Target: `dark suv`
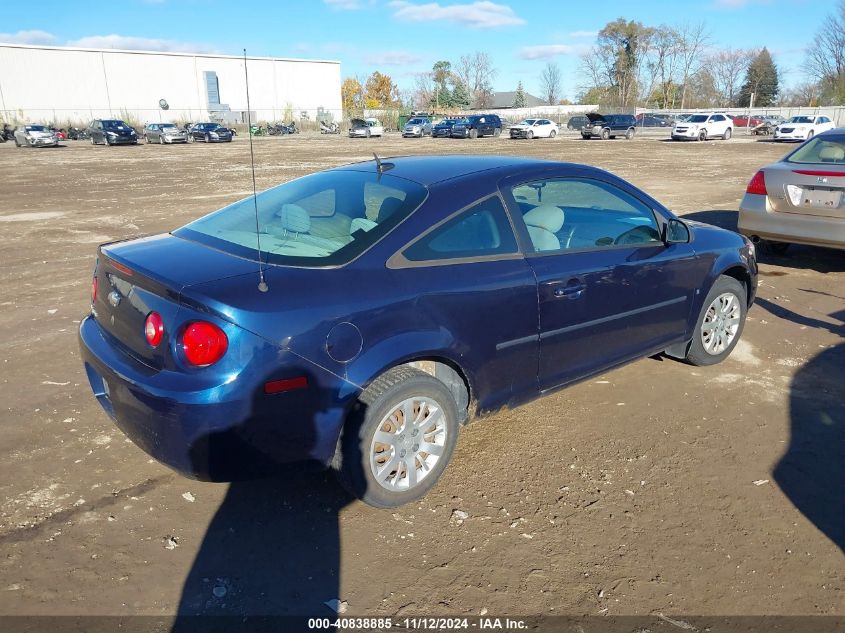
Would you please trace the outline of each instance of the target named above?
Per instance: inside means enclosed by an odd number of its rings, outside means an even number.
[[[499,117],[494,114],[480,114],[469,116],[452,126],[451,136],[459,138],[475,138],[481,136],[493,136],[497,137],[501,134],[502,128],[502,123]]]
[[[586,116],[590,122],[582,128],[581,132],[583,139],[589,139],[596,136],[604,140],[610,138],[614,138],[618,135],[630,140],[635,135],[636,121],[634,115],[622,114],[615,114],[603,115],[596,113],[588,113]]]
[[[92,144],[116,145],[119,144],[138,144],[138,137],[136,132],[131,126],[120,120],[99,119],[92,121],[88,129]]]

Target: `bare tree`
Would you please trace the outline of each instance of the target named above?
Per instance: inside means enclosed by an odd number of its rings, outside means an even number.
[[[497,73],[489,53],[479,51],[469,55],[462,56],[456,65],[454,72],[469,92],[470,101],[473,108],[484,108],[490,105],[492,94],[492,82]]]
[[[721,105],[729,107],[734,105],[742,84],[743,78],[747,71],[753,52],[747,50],[727,48],[714,53],[706,58],[705,65],[712,76],[715,87],[721,98]]]
[[[663,107],[667,108],[674,107],[677,94],[677,83],[676,79],[679,63],[679,37],[677,32],[673,27],[662,25],[657,28],[651,44],[649,66],[657,82]]]
[[[807,65],[810,72],[820,83],[832,102],[845,104],[845,0],[840,0],[836,14],[828,17],[820,28],[807,52]]]
[[[682,83],[681,108],[685,107],[687,88],[687,84],[691,76],[697,73],[702,63],[706,44],[709,40],[709,33],[704,22],[700,22],[693,24],[684,24],[676,29],[678,40]]]
[[[433,77],[431,72],[423,72],[415,75],[414,80],[414,87],[411,100],[415,108],[422,109],[428,108],[432,100],[434,93],[434,84]]]
[[[561,88],[561,74],[560,67],[555,63],[550,61],[545,66],[541,74],[541,89],[546,101],[550,105],[555,105],[560,98]]]

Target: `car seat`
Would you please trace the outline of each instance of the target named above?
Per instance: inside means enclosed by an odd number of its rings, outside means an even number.
[[[534,207],[523,216],[532,242],[537,251],[549,251],[560,250],[561,246],[559,239],[555,234],[562,229],[565,219],[564,211],[559,207],[549,204],[545,204]]]

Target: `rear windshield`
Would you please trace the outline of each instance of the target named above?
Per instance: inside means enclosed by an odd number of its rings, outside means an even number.
[[[417,208],[427,196],[427,189],[417,183],[385,174],[379,176],[373,171],[350,171],[344,170],[321,172],[282,184],[258,194],[255,200],[250,196],[174,231],[174,235],[199,242],[238,256],[258,260],[256,232],[256,203],[260,236],[261,260],[270,264],[319,267],[345,264],[368,248]]]
[[[785,159],[786,162],[808,164],[826,164],[845,165],[845,134],[823,134],[815,137],[802,145]]]

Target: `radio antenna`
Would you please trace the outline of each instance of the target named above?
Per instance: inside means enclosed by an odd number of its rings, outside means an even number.
[[[259,270],[259,281],[258,288],[260,292],[268,292],[268,286],[264,277],[263,265],[261,252],[259,218],[257,199],[257,192],[255,172],[254,154],[251,123],[251,108],[250,104],[246,48],[243,49],[244,61],[244,69],[246,89],[248,132],[250,153],[253,196],[257,246]]]

